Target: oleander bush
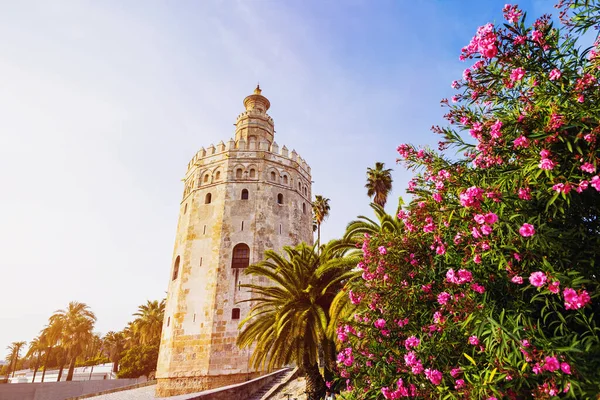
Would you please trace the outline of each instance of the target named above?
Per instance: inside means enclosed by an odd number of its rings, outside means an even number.
[[[560,21],[544,16],[527,25],[525,13],[516,6],[506,5],[503,11],[506,24],[481,26],[469,44],[461,50],[461,59],[473,63],[453,85],[458,94],[445,102],[447,126],[432,128],[442,137],[438,151],[407,145],[398,146],[399,161],[415,173],[408,187],[413,200],[397,214],[404,228],[363,237],[362,278],[348,283],[344,294],[356,309],[337,329],[339,375],[351,398],[502,399],[595,398],[600,391],[600,309],[598,305],[600,266],[600,150],[600,43],[595,29],[600,22],[600,2],[571,0],[559,3]]]

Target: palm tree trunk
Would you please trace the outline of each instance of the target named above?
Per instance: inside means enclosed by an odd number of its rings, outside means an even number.
[[[319,400],[324,397],[326,388],[325,383],[320,373],[318,365],[316,362],[311,363],[308,358],[306,353],[303,358],[303,367],[306,379],[306,384],[305,391],[307,395],[307,400]]]
[[[74,373],[75,364],[76,360],[76,356],[73,356],[70,363],[67,377],[66,381],[72,381]]]
[[[53,347],[49,347],[46,353],[46,357],[45,358],[43,371],[41,381],[43,384],[45,376],[47,368],[48,361],[52,348]]]
[[[38,368],[39,368],[40,356],[40,351],[38,351],[38,353],[36,361],[34,368],[33,378],[32,379],[32,383],[34,383]]]
[[[325,351],[324,376],[324,380],[327,382],[333,382],[336,376],[335,372],[335,368],[336,352],[335,342],[329,339],[325,339],[328,341],[328,345]]]
[[[60,382],[62,376],[65,363],[65,360],[61,360],[60,366],[59,367],[59,371],[58,375],[57,382]]]
[[[12,377],[14,377],[14,370],[15,368],[14,355],[9,365],[9,369],[7,375],[8,376],[10,376],[12,370]]]
[[[12,377],[14,377],[17,367],[18,359],[18,352],[17,355],[15,358],[14,364],[13,366]]]
[[[119,358],[115,358],[113,362],[113,373],[118,373],[119,361],[120,361]]]
[[[317,234],[318,232],[317,239],[317,245],[318,253],[320,253],[320,229],[321,223],[317,224]]]

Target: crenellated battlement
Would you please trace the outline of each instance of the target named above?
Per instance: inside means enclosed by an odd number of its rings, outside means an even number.
[[[289,151],[285,144],[281,149],[275,141],[270,145],[267,141],[247,143],[245,140],[240,140],[236,143],[233,138],[226,143],[220,141],[216,146],[212,144],[206,148],[201,148],[187,165],[187,172],[196,165],[205,160],[209,161],[211,157],[230,152],[254,151],[259,152],[267,152],[272,154],[297,163],[305,171],[310,175],[311,170],[310,167],[302,157],[298,155],[295,150]]]
[[[236,119],[236,125],[241,122],[248,121],[250,121],[248,117],[259,118],[265,120],[272,126],[274,126],[274,121],[272,117],[265,113],[258,112],[255,110],[246,110],[238,115]]]

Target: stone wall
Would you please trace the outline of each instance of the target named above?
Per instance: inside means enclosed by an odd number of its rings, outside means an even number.
[[[113,380],[97,380],[87,381],[65,382],[28,383],[10,384],[0,384],[0,400],[62,400],[73,397],[100,392],[116,388],[134,385],[141,381],[137,379],[117,379]]]
[[[290,370],[284,369],[252,380],[244,383],[222,387],[218,389],[210,390],[188,399],[186,400],[222,400],[243,399],[247,399],[259,391],[264,387],[269,385],[281,375],[286,373]]]

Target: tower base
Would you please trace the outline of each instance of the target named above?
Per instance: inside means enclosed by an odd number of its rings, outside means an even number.
[[[167,378],[157,378],[156,397],[165,397],[185,394],[204,391],[217,388],[248,381],[256,378],[264,374],[264,372],[251,372],[249,373],[218,375],[183,377]]]

